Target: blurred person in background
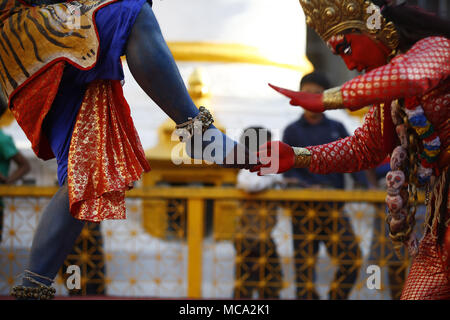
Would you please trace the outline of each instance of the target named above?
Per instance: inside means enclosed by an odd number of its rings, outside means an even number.
[[[361,254],[350,219],[343,211],[344,203],[305,202],[300,204],[292,210],[293,241],[294,249],[297,295],[297,299],[320,299],[315,287],[317,281],[316,264],[320,243],[324,244],[329,255],[339,262],[329,294],[329,299],[347,299],[357,279],[359,268],[355,261],[360,258]],[[288,144],[302,147],[310,145],[319,145],[349,136],[342,123],[328,118],[326,115],[305,110],[299,119],[288,125],[283,134],[283,142]],[[312,173],[303,168],[295,168],[284,173],[284,177],[288,179],[291,187],[301,188],[328,189],[345,189],[344,173],[318,174]],[[300,83],[300,91],[314,93],[321,93],[330,87],[329,81],[325,75],[319,72],[314,72],[304,76]],[[352,173],[356,187],[368,188],[368,181],[364,172]],[[310,217],[306,208],[314,208],[316,216]],[[333,216],[332,211],[336,212],[338,216]],[[338,242],[334,237],[339,236]]]
[[[236,232],[233,239],[236,252],[235,269],[235,283],[233,296],[238,299],[245,298],[253,298],[253,294],[257,293],[259,299],[279,299],[283,283],[282,266],[275,242],[272,236],[272,232],[277,222],[277,217],[279,206],[269,201],[251,200],[245,200],[240,203],[243,212],[238,217]],[[267,176],[258,176],[246,170],[240,170],[237,179],[237,188],[251,194],[256,194],[263,191],[276,188],[283,183],[282,177],[277,175]],[[272,134],[268,129],[256,126],[245,129],[239,141],[251,152],[256,152],[259,146],[272,139]]]

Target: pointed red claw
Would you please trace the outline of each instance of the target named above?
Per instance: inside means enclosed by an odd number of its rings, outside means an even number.
[[[297,93],[297,92],[287,89],[282,88],[271,84],[269,83],[268,85],[273,89],[278,92],[291,99],[294,99],[296,97]]]

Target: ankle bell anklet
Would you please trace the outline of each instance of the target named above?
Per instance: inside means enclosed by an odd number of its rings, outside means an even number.
[[[13,287],[10,294],[17,299],[26,300],[32,299],[41,300],[52,300],[55,296],[56,290],[52,287],[44,284],[36,280],[29,276],[26,276],[23,278],[34,284],[38,286],[32,287],[21,285],[17,285]],[[26,270],[25,272],[40,278],[48,280],[51,282],[54,282],[51,279]]]

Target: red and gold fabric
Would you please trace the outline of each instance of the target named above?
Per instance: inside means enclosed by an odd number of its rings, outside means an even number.
[[[403,290],[401,299],[408,300],[435,300],[439,299],[446,300],[450,300],[450,243],[448,238],[450,234],[450,191],[448,187],[450,170],[447,166],[438,179],[434,186],[429,207],[427,208],[430,215],[439,215],[441,219],[428,219],[427,223],[428,231],[425,235],[420,244],[418,254],[415,258],[412,265],[406,282]],[[441,233],[439,232],[442,227],[447,229]],[[437,242],[443,244],[441,245],[436,245]]]
[[[76,121],[69,152],[68,175],[69,179],[68,183],[71,212],[76,214],[76,219],[98,222],[107,219],[125,219],[125,191],[133,187],[133,182],[139,180],[143,172],[150,169],[130,115],[130,109],[124,98],[120,81],[97,80],[91,83],[87,91]]]
[[[435,245],[435,241],[430,234],[427,234],[421,242],[419,248],[419,253],[411,267],[401,298],[403,300],[450,300],[450,287],[449,282],[450,268],[447,261],[448,257],[447,253],[445,257],[442,257],[442,253],[438,251],[440,248]]]

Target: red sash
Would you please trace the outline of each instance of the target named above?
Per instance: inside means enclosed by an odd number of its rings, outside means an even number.
[[[130,114],[130,109],[123,95],[122,87],[119,80],[98,80],[91,83],[86,92],[85,97],[78,114],[71,140],[68,163],[68,181],[71,213],[76,219],[98,222],[108,219],[125,219],[125,191],[133,187],[133,182],[139,180],[143,172],[150,169]]]
[[[91,83],[87,90],[81,107],[79,111],[71,140],[68,163],[68,176],[70,207],[71,214],[77,219],[97,222],[107,219],[125,219],[125,191],[131,188],[134,181],[139,180],[143,172],[150,169],[131,117],[129,106],[124,98],[120,81],[99,80]],[[60,62],[53,65],[30,81],[16,94],[12,102],[12,112],[32,144],[32,148],[38,156],[44,159],[49,159],[55,157],[46,138],[41,129],[42,123],[54,100],[64,68],[64,62]]]

